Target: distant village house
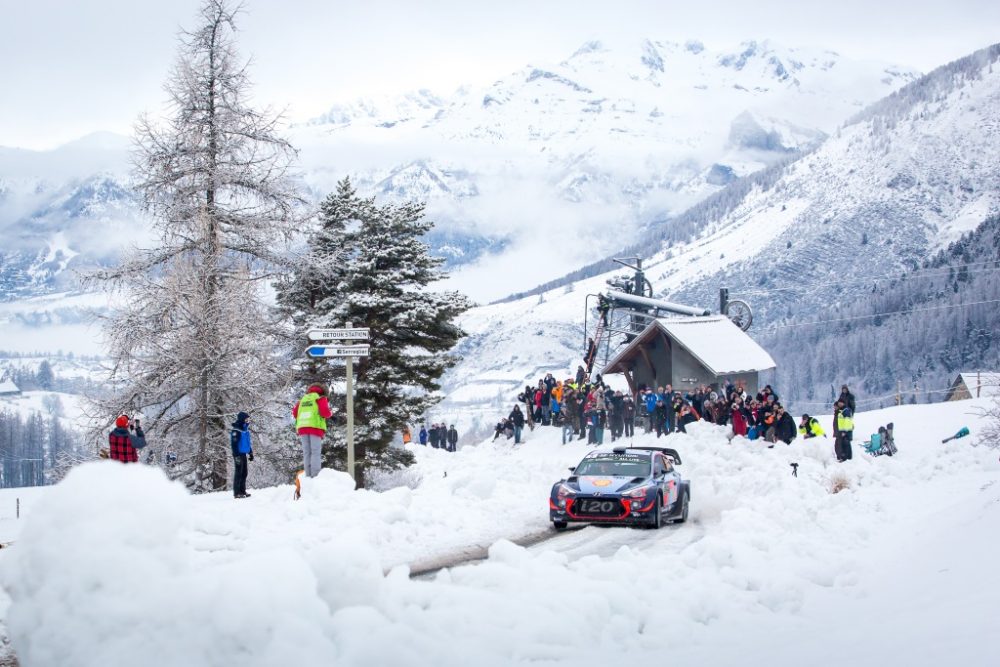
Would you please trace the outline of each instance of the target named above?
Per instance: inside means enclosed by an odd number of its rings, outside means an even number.
[[[946,395],[945,401],[952,401],[983,397],[994,397],[1000,395],[1000,373],[994,372],[961,372],[952,383]]]

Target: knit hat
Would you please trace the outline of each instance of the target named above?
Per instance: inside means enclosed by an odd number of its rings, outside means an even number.
[[[123,414],[118,417],[115,421],[115,426],[119,428],[127,428],[129,424],[129,417]]]
[[[245,425],[250,416],[247,412],[239,412],[236,419],[235,425],[241,428]]]

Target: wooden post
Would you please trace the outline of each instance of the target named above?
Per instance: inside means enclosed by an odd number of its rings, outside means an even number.
[[[901,384],[901,380],[897,380],[897,391],[895,399],[895,404],[898,406],[902,404]]]
[[[348,471],[355,483],[355,488],[357,488],[357,477],[355,463],[354,422],[353,389],[353,357],[347,355],[346,360],[346,407],[347,417],[346,421],[347,427],[347,465]],[[346,328],[353,328],[353,323],[347,321]]]
[[[977,371],[977,386],[976,397],[978,398],[980,397],[981,385],[981,371]]]

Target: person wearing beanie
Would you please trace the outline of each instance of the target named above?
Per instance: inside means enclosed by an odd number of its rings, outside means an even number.
[[[144,434],[138,419],[130,420],[128,416],[123,414],[118,417],[115,422],[115,429],[109,433],[109,458],[124,463],[138,462],[138,450],[146,446]]]
[[[317,383],[310,386],[305,394],[293,408],[292,413],[296,421],[296,431],[303,449],[303,468],[307,476],[314,477],[318,475],[321,467],[321,459],[322,443],[327,430],[327,419],[332,418],[332,411],[329,404],[325,388]]]
[[[234,469],[233,490],[235,498],[239,499],[251,497],[246,491],[246,482],[248,471],[248,460],[253,462],[253,454],[249,429],[250,414],[243,412],[239,412],[236,419],[232,424],[231,437],[231,447],[234,460]]]

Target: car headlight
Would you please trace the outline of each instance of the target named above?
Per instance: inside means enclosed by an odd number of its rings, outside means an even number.
[[[557,488],[557,496],[559,499],[563,499],[567,496],[574,494],[577,491],[565,484],[560,484]]]
[[[645,498],[648,492],[650,487],[646,486],[643,486],[638,488],[623,492],[622,495],[629,498]]]

